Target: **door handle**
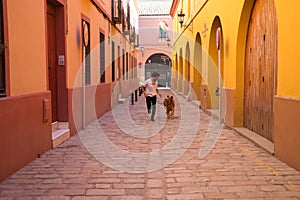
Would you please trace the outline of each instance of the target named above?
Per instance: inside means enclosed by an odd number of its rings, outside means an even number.
[[[48,68],[49,69],[53,67],[52,65],[49,65]]]

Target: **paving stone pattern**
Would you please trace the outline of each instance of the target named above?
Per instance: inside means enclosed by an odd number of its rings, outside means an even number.
[[[145,100],[142,95],[134,105],[129,105],[129,112],[132,119],[137,125],[148,125],[153,123],[163,127],[157,134],[146,137],[136,137],[125,133],[114,119],[115,111],[122,112],[119,105],[114,110],[103,115],[96,123],[101,125],[104,134],[111,142],[125,151],[139,153],[147,153],[159,150],[174,140],[182,118],[182,102],[193,106],[194,111],[200,112],[197,131],[192,143],[178,160],[171,164],[152,172],[134,173],[114,169],[103,164],[88,151],[80,138],[78,134],[56,148],[49,151],[14,174],[0,184],[0,200],[18,199],[25,200],[135,200],[151,199],[174,200],[189,199],[193,200],[206,199],[300,199],[300,173],[266,152],[232,130],[224,127],[216,144],[204,159],[199,157],[199,149],[209,129],[211,118],[191,103],[186,101],[183,97],[164,89],[163,97],[170,93],[176,97],[175,119],[166,120],[162,108],[163,98],[158,98],[158,110],[155,122],[151,122],[146,113]],[[125,160],[120,163],[125,167],[131,163]],[[164,163],[164,158],[158,160]],[[194,121],[194,117],[188,120]],[[104,151],[103,154],[110,153]]]

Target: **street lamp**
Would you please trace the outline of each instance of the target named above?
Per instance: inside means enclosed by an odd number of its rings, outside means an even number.
[[[142,56],[144,56],[144,50],[145,50],[143,46],[141,47],[140,48],[142,52]]]
[[[170,43],[171,41],[169,37],[167,39],[167,45],[169,48],[171,44]]]

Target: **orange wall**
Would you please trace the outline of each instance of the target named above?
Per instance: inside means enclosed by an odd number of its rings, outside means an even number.
[[[7,7],[8,33],[9,34],[8,41],[9,60],[10,82],[10,92],[11,96],[27,93],[43,91],[47,89],[46,75],[47,65],[46,56],[45,14],[44,1],[28,0],[24,1],[16,0],[7,0]]]
[[[79,3],[83,1],[77,0],[73,0],[72,4],[68,5],[68,26],[68,34],[66,39],[67,39],[67,72],[67,88],[72,88],[75,80],[75,78],[82,62],[82,44],[81,23],[81,15],[79,14],[81,11],[80,7],[86,6],[84,5]]]
[[[110,36],[110,40],[115,42],[115,58],[117,58],[117,48],[119,44],[121,49],[125,49],[125,52],[129,52],[132,47],[125,38],[117,29],[112,26],[108,19],[105,19],[104,17],[90,1],[76,0],[72,0],[72,3],[69,3],[68,8],[68,23],[67,46],[67,87],[70,88],[77,87],[81,86],[81,74],[83,58],[82,45],[82,35],[81,24],[82,16],[87,17],[89,21],[90,25],[91,59],[91,85],[95,85],[99,83],[99,75],[100,70],[99,63],[100,63],[99,56],[100,30],[105,34],[106,46],[106,50],[105,55],[106,61],[105,65],[107,66],[106,71],[106,82],[111,82],[111,67],[110,69],[111,61],[111,41],[108,45],[108,39]],[[102,1],[98,1],[99,5],[103,8],[110,8],[110,0],[102,4]],[[110,17],[111,9],[105,11]],[[120,24],[116,26],[120,28]]]
[[[100,0],[91,0],[94,1],[97,5],[101,6],[101,8],[105,10],[106,14],[110,17],[111,17],[111,0],[104,0],[106,1]]]

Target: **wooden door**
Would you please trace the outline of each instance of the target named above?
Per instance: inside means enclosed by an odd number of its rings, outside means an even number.
[[[273,109],[273,99],[276,92],[277,78],[276,72],[277,68],[277,21],[274,0],[257,0],[253,9],[249,25],[248,31],[246,51],[245,72],[245,85],[244,108],[244,126],[270,140],[273,141],[274,120]]]
[[[48,3],[47,10],[47,27],[48,47],[48,73],[49,89],[51,92],[52,112],[52,122],[57,121],[58,119],[58,104],[57,89],[58,91],[57,84],[57,62],[56,57],[57,59],[56,46],[56,14],[55,7],[49,4]]]

